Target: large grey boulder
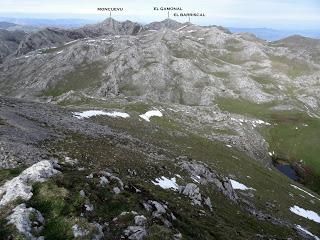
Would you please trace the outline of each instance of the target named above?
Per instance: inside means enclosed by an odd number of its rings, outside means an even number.
[[[35,209],[33,208],[27,208],[25,204],[21,204],[16,207],[13,210],[12,214],[7,217],[8,223],[14,225],[15,227],[18,231],[20,233],[26,237],[26,239],[33,240],[42,240],[45,238],[41,237],[37,237],[33,236],[33,233],[36,232],[40,233],[42,229],[42,225],[44,224],[44,219],[41,213]],[[30,218],[32,214],[33,219],[30,219]]]
[[[238,197],[236,193],[233,189],[230,180],[217,174],[217,173],[211,170],[206,164],[198,162],[190,162],[184,161],[179,165],[183,168],[182,169],[186,170],[191,174],[192,178],[197,179],[200,183],[201,184],[211,184],[215,187],[231,200],[235,202],[237,202]],[[194,188],[189,188],[192,189]]]
[[[155,217],[159,217],[166,213],[167,206],[164,204],[157,202],[158,201],[149,200],[149,201],[143,204],[146,210],[152,212],[152,215]]]
[[[147,236],[147,232],[145,228],[140,226],[129,226],[124,232],[125,236],[126,236],[131,240],[142,240]]]
[[[52,176],[58,173],[58,172],[50,161],[45,160],[40,162],[33,165],[25,170],[18,176],[8,181],[2,186],[0,188],[0,209],[4,207],[9,203],[19,198],[26,201],[30,199],[33,195],[32,190],[32,184],[36,182],[43,182]]]
[[[181,193],[187,196],[191,199],[193,204],[201,206],[202,199],[199,187],[195,184],[193,183],[189,183],[184,187],[182,187],[179,189],[180,193]]]
[[[135,225],[138,226],[144,226],[146,224],[147,220],[147,219],[146,217],[142,215],[139,215],[134,217]]]

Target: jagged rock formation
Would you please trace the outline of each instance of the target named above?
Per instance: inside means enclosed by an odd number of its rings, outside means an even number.
[[[181,188],[180,191],[182,194],[187,196],[191,199],[193,204],[195,205],[199,205],[201,206],[202,199],[201,194],[199,188],[196,184],[192,183],[188,183],[186,186]]]
[[[39,49],[56,47],[75,40],[79,39],[100,37],[106,35],[134,35],[141,31],[142,27],[140,24],[134,23],[130,21],[122,22],[115,21],[115,20],[110,18],[100,23],[91,25],[87,25],[81,28],[76,29],[72,29],[46,28],[37,32],[29,34],[20,44],[15,54],[16,56],[20,56],[32,51]]]
[[[235,202],[237,201],[238,197],[234,190],[233,189],[229,179],[222,177],[211,171],[208,167],[201,163],[191,162],[193,163],[186,162],[182,162],[180,166],[191,174],[192,178],[198,179],[198,181],[202,184],[214,184],[219,190],[231,200]],[[194,189],[195,187],[195,183],[188,188],[189,189]],[[199,193],[197,190],[197,200],[199,200]],[[189,195],[190,190],[188,190],[186,195]],[[184,189],[185,193],[186,189]]]
[[[128,239],[133,240],[142,240],[147,236],[147,232],[146,232],[145,228],[144,228],[140,226],[130,226],[124,231],[124,235],[128,237]]]
[[[21,41],[23,40],[26,35],[27,34],[21,31],[15,31],[11,32],[3,29],[0,29],[0,65],[4,59],[4,58],[13,53],[17,50]]]
[[[100,23],[91,25],[87,25],[82,28],[81,28],[77,31],[83,31],[86,35],[88,37],[96,37],[113,34],[114,35],[134,35],[138,34],[141,30],[143,26],[139,24],[128,20],[124,22],[119,22],[111,18],[109,18],[104,21]]]
[[[26,54],[30,52],[38,49],[54,47],[74,40],[85,37],[85,35],[81,33],[75,31],[71,31],[57,28],[47,28],[37,32],[29,35],[22,41],[21,42],[16,52],[15,53],[16,56],[20,56]]]
[[[188,23],[184,24],[176,23],[168,20],[143,27],[131,22],[120,23],[110,19],[100,24],[90,25],[76,30],[47,29],[28,36],[26,40],[21,42],[17,56],[41,48],[50,48],[44,50],[32,52],[25,57],[8,58],[1,68],[3,74],[0,78],[1,93],[17,97],[34,98],[39,96],[54,97],[59,101],[59,97],[66,99],[66,94],[72,98],[77,92],[96,97],[123,97],[128,96],[157,101],[178,103],[188,105],[211,105],[219,98],[239,99],[257,103],[276,103],[280,106],[287,106],[290,101],[294,108],[316,114],[319,108],[318,88],[314,88],[319,80],[319,59],[317,58],[318,40],[312,40],[307,55],[303,54],[303,48],[292,48],[289,39],[269,44],[264,41],[241,34],[231,34],[216,27],[199,27]],[[300,53],[295,49],[301,49]]]
[[[166,19],[166,20],[159,22],[154,22],[146,25],[145,28],[147,30],[158,30],[169,29],[174,30],[178,29],[183,26],[183,24],[172,20],[170,19]]]

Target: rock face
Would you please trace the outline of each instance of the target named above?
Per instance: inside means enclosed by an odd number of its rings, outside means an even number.
[[[98,240],[103,239],[104,235],[102,230],[102,226],[96,223],[88,223],[86,227],[87,227],[91,230],[90,231],[83,226],[81,226],[77,224],[73,225],[71,230],[75,239],[82,238],[96,240]]]
[[[201,205],[202,199],[199,188],[196,184],[192,183],[188,183],[186,186],[179,189],[181,193],[187,196],[191,199],[193,204],[196,205]]]
[[[149,212],[151,212],[153,218],[158,219],[168,228],[172,227],[172,221],[176,220],[175,219],[175,217],[172,212],[171,213],[167,206],[167,205],[164,204],[157,201],[151,200],[146,201],[148,202],[143,203],[144,208]]]
[[[38,32],[32,33],[25,38],[20,44],[15,54],[16,56],[20,56],[26,54],[30,52],[38,49],[54,47],[63,44],[80,38],[84,38],[86,36],[82,33],[56,28],[47,28]]]
[[[141,215],[137,216],[135,216],[134,221],[135,221],[135,225],[140,226],[144,226],[146,224],[147,218],[145,216]]]
[[[9,31],[2,29],[0,29],[0,65],[4,59],[4,58],[13,53],[17,50],[20,43],[25,37],[26,35],[26,33],[22,31]]]
[[[206,185],[208,184],[212,184],[220,191],[231,200],[235,202],[237,201],[238,197],[234,190],[233,189],[230,180],[227,178],[219,176],[218,174],[209,169],[206,165],[202,163],[193,162],[191,163],[187,162],[183,162],[179,165],[186,170],[191,174],[192,178],[198,179],[201,185],[202,184]],[[188,190],[194,190],[192,192],[198,196],[198,191],[196,187],[194,187],[195,184],[189,186]],[[190,191],[185,192],[190,194]]]
[[[189,105],[211,106],[219,98],[238,99],[260,104],[264,103],[279,102],[279,105],[298,100],[304,102],[314,115],[319,108],[319,90],[315,87],[320,76],[320,68],[318,56],[318,40],[303,40],[309,48],[305,49],[299,38],[292,40],[288,39],[280,42],[269,43],[240,34],[232,34],[216,26],[206,27],[195,26],[189,23],[183,24],[168,20],[143,26],[129,21],[120,23],[112,19],[108,19],[101,23],[71,30],[49,28],[27,36],[20,44],[15,56],[7,58],[0,69],[3,73],[0,77],[0,93],[8,95],[29,98],[38,98],[45,95],[47,101],[53,98],[57,101],[81,93],[97,98],[128,97]],[[297,42],[298,47],[294,48],[292,42]],[[91,79],[91,84],[86,84],[86,79]],[[288,93],[290,89],[298,89],[295,91]]]
[[[0,208],[4,207],[9,203],[19,198],[24,200],[28,200],[33,196],[32,189],[32,184],[36,182],[44,182],[50,177],[58,173],[54,168],[51,162],[47,161],[42,161],[35,164],[25,170],[18,176],[7,182],[2,186],[0,188]]]
[[[166,20],[159,22],[154,22],[146,25],[144,28],[148,30],[156,30],[171,29],[173,30],[178,29],[183,26],[183,24],[170,19],[166,19]]]
[[[145,209],[151,212],[154,217],[161,217],[162,215],[166,213],[167,206],[156,201],[149,200],[146,204],[145,202],[144,205]]]
[[[35,240],[42,240],[45,238],[41,237],[34,237],[33,234],[35,232],[39,233],[42,229],[41,225],[45,224],[44,223],[44,219],[41,213],[35,209],[31,208],[27,208],[25,204],[21,204],[19,205],[13,209],[13,213],[7,218],[8,222],[8,224],[11,224],[15,226],[18,231],[26,237],[26,239]],[[33,219],[30,219],[32,214]]]
[[[138,226],[129,226],[124,232],[125,236],[126,236],[131,240],[143,240],[147,234],[147,233],[144,227]]]
[[[117,195],[118,194],[119,194],[124,190],[124,186],[123,182],[119,177],[115,176],[111,173],[106,171],[103,171],[101,172],[102,176],[100,178],[100,185],[103,186],[107,184],[113,183],[112,184],[116,183],[116,184],[113,188],[113,193]]]
[[[76,238],[86,237],[89,233],[90,232],[86,230],[81,228],[80,226],[76,224],[77,225],[72,226],[73,236]]]
[[[129,21],[123,22],[119,22],[113,19],[108,19],[100,23],[91,25],[87,25],[81,28],[69,30],[65,29],[53,28],[47,28],[34,33],[29,34],[20,44],[15,54],[16,56],[20,56],[32,51],[39,49],[44,49],[49,48],[56,47],[75,40],[87,38],[93,38],[106,35],[134,35],[141,31],[142,26],[136,23]]]
[[[131,240],[140,240],[144,239],[147,235],[146,224],[147,222],[147,218],[146,217],[142,215],[137,215],[139,216],[135,216],[134,219],[135,226],[128,226],[123,232],[126,237]]]
[[[207,207],[212,211],[213,209],[210,197],[205,197],[201,195],[200,190],[200,189],[196,184],[192,183],[189,183],[185,186],[180,186],[179,188],[179,192],[184,195],[189,197],[191,200],[193,205],[203,206],[203,205]]]
[[[78,31],[83,32],[89,37],[98,37],[100,36],[113,34],[114,35],[135,35],[139,33],[142,29],[143,28],[140,24],[132,22],[131,21],[119,22],[111,18],[109,18],[104,21],[100,23],[97,24],[84,26],[84,27],[79,29]]]

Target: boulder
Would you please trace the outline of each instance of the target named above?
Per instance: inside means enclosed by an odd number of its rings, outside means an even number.
[[[45,239],[42,237],[37,237],[33,236],[33,232],[39,232],[42,230],[42,226],[44,223],[44,219],[41,213],[35,209],[33,208],[27,208],[25,204],[21,204],[14,208],[12,214],[7,217],[8,223],[14,225],[18,231],[20,233],[26,237],[27,239],[36,240],[40,240]],[[32,213],[33,219],[30,219],[31,215]]]

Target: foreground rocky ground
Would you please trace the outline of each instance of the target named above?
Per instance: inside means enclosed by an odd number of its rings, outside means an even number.
[[[0,113],[1,125],[1,162],[2,166],[0,183],[1,238],[21,238],[36,239],[42,236],[46,239],[118,239],[122,238],[137,239],[277,239],[285,238],[302,239],[314,239],[310,234],[319,235],[318,218],[308,219],[293,212],[298,208],[319,212],[319,196],[287,178],[271,166],[271,159],[265,157],[259,162],[248,155],[260,153],[253,150],[246,152],[236,144],[208,139],[205,134],[190,127],[185,118],[190,114],[187,108],[180,105],[146,105],[139,102],[118,103],[114,102],[112,107],[99,108],[101,112],[95,112],[91,117],[87,107],[77,108],[63,108],[48,104],[37,103],[1,97]],[[233,116],[216,113],[221,118],[212,122],[227,124]],[[152,109],[162,115],[147,118],[145,113]],[[263,144],[258,149],[263,152]],[[199,114],[205,110],[198,109]]]

